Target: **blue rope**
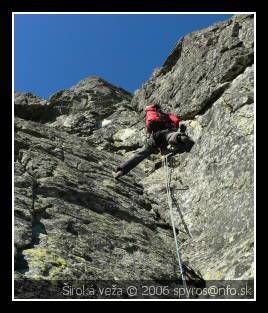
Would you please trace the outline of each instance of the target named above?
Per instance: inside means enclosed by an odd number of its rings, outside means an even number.
[[[164,155],[163,161],[163,165],[165,173],[166,183],[167,197],[168,205],[170,210],[170,214],[172,225],[174,238],[176,250],[177,258],[178,262],[182,280],[184,288],[187,289],[187,286],[183,268],[182,261],[179,250],[179,246],[176,234],[175,222],[174,221],[173,210],[171,193],[170,188],[170,171],[168,165],[168,156],[172,155],[170,154],[166,155]],[[185,294],[188,298],[188,294],[186,289],[185,292]]]

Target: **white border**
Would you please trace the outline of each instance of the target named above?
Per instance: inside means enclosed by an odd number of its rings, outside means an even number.
[[[12,13],[12,300],[15,301],[17,300],[14,297],[14,246],[14,198],[15,200],[14,193],[14,18],[15,14]]]
[[[175,12],[12,12],[13,16],[15,14],[32,14],[37,15],[35,14],[41,15],[45,14],[54,15],[68,15],[72,14],[77,15],[89,15],[93,14],[106,15],[167,15],[171,14],[176,15],[183,15],[187,14],[200,15],[208,14],[213,15],[218,15],[239,14],[256,14],[256,12],[177,12],[173,11]]]
[[[252,301],[256,300],[256,12],[12,12],[12,301],[50,301],[123,301],[190,301],[215,301],[213,302],[222,301]],[[202,15],[207,14],[211,15],[230,14],[254,14],[254,245],[255,243],[254,252],[254,269],[255,273],[254,282],[254,299],[182,299],[15,299],[14,296],[14,228],[14,104],[14,78],[15,80],[14,71],[14,19],[15,15],[25,15],[23,14],[32,15],[43,15],[47,14],[52,15],[114,15],[184,15],[192,14],[190,15]]]

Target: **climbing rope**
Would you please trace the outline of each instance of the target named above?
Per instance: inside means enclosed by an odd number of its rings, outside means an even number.
[[[168,157],[173,154],[171,153],[167,154],[164,154],[162,158],[163,162],[163,166],[165,174],[166,186],[167,196],[167,200],[170,212],[170,216],[172,225],[174,238],[176,250],[177,258],[181,275],[183,286],[185,289],[185,295],[188,297],[186,280],[184,271],[182,261],[179,250],[179,246],[176,234],[175,221],[174,223],[173,209],[171,192],[170,187],[170,170],[168,164]]]

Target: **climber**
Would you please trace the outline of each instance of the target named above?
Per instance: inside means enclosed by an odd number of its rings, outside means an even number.
[[[130,158],[121,164],[117,167],[116,172],[113,173],[113,177],[117,179],[118,178],[126,174],[130,171],[146,158],[160,150],[162,154],[163,154],[168,145],[178,148],[181,152],[189,151],[193,145],[193,141],[185,133],[186,125],[180,125],[180,121],[178,117],[173,114],[162,112],[160,104],[149,104],[146,108],[146,114],[145,119],[147,132],[148,136],[145,145],[141,148],[136,151]],[[180,126],[180,130],[178,130],[179,126]]]

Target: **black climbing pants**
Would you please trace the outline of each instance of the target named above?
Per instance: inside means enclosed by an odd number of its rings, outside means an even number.
[[[141,162],[152,154],[157,152],[158,149],[162,149],[166,147],[170,144],[175,146],[181,143],[183,144],[183,136],[184,135],[180,136],[180,132],[167,130],[162,130],[150,136],[147,140],[144,146],[136,151],[130,158],[121,164],[117,167],[117,171],[122,171],[124,175],[126,174],[134,168]]]

